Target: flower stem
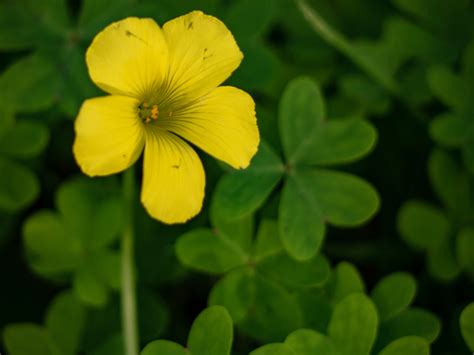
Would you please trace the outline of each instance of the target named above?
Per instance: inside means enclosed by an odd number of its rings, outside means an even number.
[[[125,220],[121,244],[122,254],[121,266],[122,280],[121,295],[122,317],[122,330],[123,334],[125,355],[139,355],[139,350],[138,327],[137,321],[136,302],[135,268],[134,251],[134,227],[133,208],[135,193],[135,187],[134,172],[133,168],[130,168],[123,173],[123,188],[124,210]]]

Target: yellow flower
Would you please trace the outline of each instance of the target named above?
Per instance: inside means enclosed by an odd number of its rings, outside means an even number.
[[[95,84],[111,95],[87,100],[83,103],[75,123],[76,136],[73,149],[75,157],[82,171],[90,176],[103,176],[123,171],[132,165],[139,157],[144,148],[143,178],[141,196],[141,201],[151,216],[166,223],[181,223],[196,215],[201,209],[204,195],[205,177],[201,161],[196,153],[183,138],[215,157],[236,168],[246,168],[257,149],[259,137],[255,114],[255,104],[247,93],[231,86],[219,86],[239,65],[243,57],[231,33],[221,21],[198,10],[167,22],[161,29],[152,19],[128,18],[109,25],[95,37],[86,54],[86,60],[90,75]]]

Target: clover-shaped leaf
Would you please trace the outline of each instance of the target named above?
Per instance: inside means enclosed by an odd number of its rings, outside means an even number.
[[[117,196],[116,186],[110,181],[94,181],[83,179],[77,179],[63,184],[57,194],[57,205],[59,212],[44,210],[37,212],[25,222],[23,230],[24,240],[29,262],[34,271],[43,276],[54,279],[65,277],[72,280],[76,294],[85,302],[94,305],[103,305],[107,300],[109,289],[118,289],[120,285],[120,259],[118,251],[114,250],[110,247],[115,241],[121,228],[120,224],[122,211],[120,200],[112,196]]]
[[[336,355],[340,354],[340,353],[335,344],[329,337],[316,331],[308,329],[301,329],[293,332],[286,338],[285,343],[287,345],[291,348],[296,355],[309,355],[313,354]]]
[[[26,355],[33,354],[50,355],[54,354],[69,355],[74,355],[78,349],[81,333],[85,324],[86,310],[72,292],[63,292],[57,296],[49,307],[47,312],[44,326],[28,323],[11,324],[6,327],[3,334],[5,344],[7,349],[11,355]]]
[[[233,338],[233,331],[232,320],[229,314],[224,307],[218,306],[212,306],[200,313],[193,323],[188,338],[187,349],[178,344],[165,340],[153,341],[146,346],[141,353],[141,355],[159,355],[163,354],[170,355],[230,355]]]
[[[283,176],[285,180],[279,208],[279,220],[280,236],[287,251],[297,260],[307,260],[317,254],[325,234],[326,223],[344,227],[360,225],[366,221],[377,211],[379,204],[378,195],[370,184],[349,174],[320,169],[319,166],[347,163],[358,159],[369,152],[375,144],[376,133],[373,127],[362,119],[325,120],[324,104],[318,86],[309,78],[298,78],[291,82],[286,89],[281,99],[279,117],[279,127],[285,159],[280,158],[264,142],[248,170],[232,173],[224,177],[219,183],[215,193],[215,202],[222,215],[229,219],[239,218],[252,213],[263,204]]]
[[[329,277],[329,265],[325,258],[318,256],[303,262],[296,261],[287,255],[278,236],[278,227],[276,221],[266,220],[262,221],[256,238],[247,249],[249,230],[247,217],[239,221],[233,220],[233,232],[220,222],[223,229],[218,228],[213,231],[206,229],[198,229],[182,235],[177,241],[176,250],[179,260],[184,264],[199,271],[226,275],[214,286],[209,299],[210,304],[223,305],[228,309],[239,328],[256,338],[266,340],[282,339],[288,332],[297,328],[301,323],[301,313],[297,302],[291,296],[287,289],[303,289],[321,286]],[[273,311],[267,313],[265,309]],[[242,238],[243,234],[248,236]]]

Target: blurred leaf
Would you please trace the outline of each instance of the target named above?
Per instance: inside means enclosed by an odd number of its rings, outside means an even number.
[[[266,219],[262,219],[260,223],[255,241],[253,247],[252,259],[257,263],[266,258],[275,254],[277,254],[283,251],[283,247],[280,240],[279,234],[278,225],[277,221],[273,220]]]
[[[78,22],[79,33],[84,40],[89,40],[97,33],[112,22],[117,21],[127,16],[127,14],[135,3],[135,0],[83,0]]]
[[[474,303],[470,303],[463,311],[460,318],[460,322],[461,332],[464,339],[470,350],[470,351],[474,351]]]
[[[456,246],[457,258],[459,265],[467,271],[474,277],[474,228],[467,228],[460,231],[456,241]]]
[[[15,158],[32,158],[39,154],[47,145],[49,138],[49,132],[46,126],[38,122],[22,120],[23,121],[18,121],[9,129],[5,132],[3,137],[0,140],[0,153]]]
[[[276,14],[276,3],[271,0],[251,1],[253,0],[243,0],[232,3],[228,10],[226,15],[223,19],[224,22],[229,28],[235,37],[238,43],[245,42],[252,40],[263,35],[273,20]],[[241,20],[245,18],[245,22]]]
[[[378,320],[376,308],[368,297],[362,294],[351,294],[338,303],[335,308],[329,325],[328,332],[329,335],[343,353],[355,355],[369,355],[375,339],[378,325]]]
[[[108,299],[108,294],[106,286],[104,285],[102,281],[96,273],[93,267],[86,263],[81,266],[76,273],[73,280],[73,288],[78,298],[83,302],[90,305],[97,307],[102,307],[107,303]]]
[[[428,163],[428,170],[431,183],[435,191],[447,208],[451,210],[452,216],[462,221],[471,219],[472,208],[471,195],[466,191],[470,191],[470,183],[468,174],[464,171],[448,153],[441,150],[435,149],[430,156]]]
[[[43,56],[39,54],[33,54],[16,61],[0,75],[0,103],[3,99],[10,104],[14,112],[29,113],[44,110],[52,106],[58,94],[58,78],[56,70],[51,62]]]
[[[160,296],[156,293],[144,288],[139,288],[137,294],[138,318],[138,326],[140,338],[142,342],[147,342],[162,335],[167,328],[169,317],[169,313],[167,308]]]
[[[297,355],[288,345],[284,344],[275,343],[273,344],[268,344],[258,348],[250,353],[249,355]]]
[[[445,67],[432,67],[428,73],[428,82],[433,93],[448,106],[461,112],[465,111],[466,104],[468,101],[468,94],[463,78],[454,73],[449,69]]]
[[[394,273],[382,279],[372,290],[371,297],[377,308],[380,320],[383,321],[392,318],[408,307],[414,300],[416,293],[416,281],[409,273]]]
[[[98,347],[92,351],[91,355],[111,355],[122,354],[123,352],[123,340],[121,334],[117,334],[113,336],[112,336],[107,339]]]
[[[313,330],[307,329],[300,329],[290,334],[286,339],[285,343],[293,350],[296,355],[308,355],[317,354],[332,355],[336,355],[340,354],[336,347],[330,338],[324,335]]]
[[[28,323],[9,324],[5,329],[3,335],[6,348],[10,355],[58,355],[60,354],[51,341],[46,331],[37,325]]]
[[[449,222],[443,212],[433,206],[423,202],[414,200],[404,204],[400,210],[398,216],[398,228],[401,235],[404,240],[413,247],[424,250],[430,250],[434,248],[447,238],[449,232],[450,226]]]
[[[352,264],[345,262],[340,262],[336,267],[333,272],[331,280],[328,285],[328,289],[330,298],[333,302],[338,303],[344,299],[347,296],[353,293],[361,293],[365,292],[365,286],[361,276],[359,272]]]
[[[432,313],[422,309],[411,308],[403,311],[393,318],[381,323],[377,342],[384,346],[397,339],[407,336],[415,336],[424,338],[431,344],[439,335],[441,327],[439,320]]]
[[[176,246],[177,256],[181,263],[197,270],[210,273],[224,273],[229,271],[234,268],[245,264],[249,256],[245,252],[237,243],[227,236],[218,232],[214,233],[208,229],[196,229],[182,235],[177,241]]]
[[[32,203],[37,198],[40,189],[37,177],[28,169],[21,165],[9,160],[0,157],[0,171],[2,172],[0,175],[0,210],[11,212],[17,212]]]
[[[440,280],[445,282],[454,280],[458,276],[461,270],[460,266],[456,258],[454,247],[450,239],[446,239],[440,243],[433,248],[428,254],[428,268],[431,274],[436,278]]]
[[[383,355],[397,355],[401,354],[408,355],[430,355],[429,345],[425,339],[418,337],[412,337],[404,337],[396,340],[391,343],[386,347],[378,354]]]
[[[85,325],[85,321],[86,309],[79,302],[72,293],[67,292],[61,294],[55,298],[53,302],[49,307],[45,322],[46,328],[50,336],[61,351],[61,354],[75,354],[78,348],[83,328]]]
[[[297,295],[299,304],[303,315],[303,326],[315,330],[322,332],[326,332],[327,327],[329,323],[332,312],[332,305],[325,295],[318,289],[307,289],[302,291],[300,290]]]
[[[23,233],[25,246],[30,263],[34,270],[42,274],[46,274],[73,270],[79,265],[80,253],[80,249],[78,243],[67,233],[61,220],[52,211],[43,210],[29,217],[23,227]]]
[[[311,142],[316,139],[315,134],[318,127],[324,118],[325,112],[323,99],[318,86],[310,79],[304,77],[300,77],[290,82],[283,93],[280,103],[279,110],[279,123],[280,135],[286,158],[288,163],[292,165],[304,162],[304,158],[311,153]]]
[[[249,168],[245,170],[233,172],[223,177],[219,182],[215,190],[214,195],[215,203],[221,217],[227,220],[238,219],[248,215],[260,208],[278,183],[283,173],[283,166],[279,158],[266,143],[262,141],[259,150],[253,159]]]
[[[70,21],[67,9],[67,2],[64,0],[44,0],[40,2],[33,0],[6,0],[0,3],[0,49],[10,51],[28,49],[36,45],[42,45],[54,43],[61,39],[61,35],[67,31]]]
[[[450,113],[446,113],[438,116],[430,123],[430,136],[439,144],[449,147],[460,147],[466,141],[469,134],[470,121],[458,115]]]
[[[150,343],[142,350],[141,355],[186,355],[190,352],[180,345],[170,341],[166,340],[158,340]]]
[[[204,310],[194,321],[188,339],[188,348],[193,355],[229,355],[231,351],[233,336],[233,329],[232,320],[229,314],[225,308],[220,306],[213,306]]]

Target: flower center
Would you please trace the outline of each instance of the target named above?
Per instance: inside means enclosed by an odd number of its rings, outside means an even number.
[[[150,105],[149,103],[145,102],[138,106],[138,114],[143,123],[150,123],[152,120],[155,121],[158,119],[159,112],[158,107],[156,104]]]

